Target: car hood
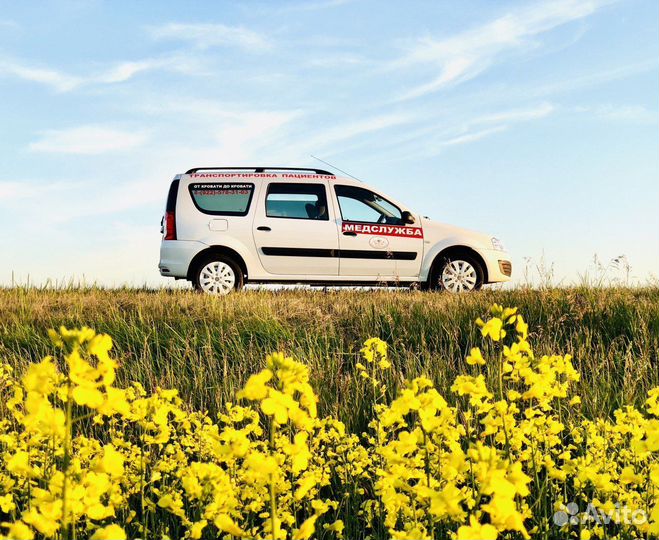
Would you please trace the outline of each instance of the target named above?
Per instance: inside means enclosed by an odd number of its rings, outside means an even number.
[[[492,235],[436,221],[426,217],[422,217],[420,222],[423,229],[424,240],[436,243],[449,238],[457,242],[473,247],[478,247],[486,249],[492,249],[492,245],[491,241]]]

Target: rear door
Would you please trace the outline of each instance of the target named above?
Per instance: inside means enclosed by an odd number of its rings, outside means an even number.
[[[250,245],[252,239],[251,224],[254,205],[259,187],[250,179],[245,180],[229,177],[220,181],[209,181],[204,174],[197,182],[197,175],[191,175],[192,182],[188,185],[189,196],[180,196],[177,205],[177,218],[176,222],[178,238],[182,240],[196,240],[211,244],[223,245],[230,240],[235,244]]]
[[[261,191],[253,227],[253,233],[258,255],[265,270],[273,275],[337,276],[339,268],[338,250],[339,246],[337,223],[333,208],[328,195],[328,183],[322,180],[303,182],[284,182],[273,180]]]
[[[403,212],[399,207],[371,190],[359,186],[345,185],[335,185],[334,190],[339,209],[339,218],[340,276],[348,278],[352,276],[371,276],[385,280],[418,277],[423,255],[423,229],[418,225],[403,223]],[[418,215],[415,222],[419,223]]]

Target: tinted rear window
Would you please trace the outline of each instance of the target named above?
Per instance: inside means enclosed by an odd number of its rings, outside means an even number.
[[[250,204],[254,190],[254,184],[248,183],[196,183],[189,186],[191,196],[196,207],[201,211],[208,214],[219,215],[230,215],[243,216],[248,213]]]

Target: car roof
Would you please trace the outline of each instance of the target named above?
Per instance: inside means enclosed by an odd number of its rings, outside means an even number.
[[[200,167],[189,169],[185,174],[192,174],[197,173],[200,171],[236,171],[245,172],[264,173],[269,171],[273,172],[278,171],[298,171],[322,175],[334,176],[334,174],[323,169],[291,167],[266,167],[262,166],[248,167],[225,167]]]
[[[309,168],[271,167],[200,167],[198,168],[189,169],[186,173],[177,175],[174,177],[180,179],[185,176],[192,180],[204,181],[202,180],[215,181],[225,179],[229,180],[234,179],[251,179],[255,180],[264,179],[276,179],[289,181],[319,179],[331,181],[340,181],[341,183],[360,184],[360,180],[338,176],[325,170]]]

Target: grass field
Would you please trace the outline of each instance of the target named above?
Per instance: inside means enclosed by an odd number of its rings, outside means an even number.
[[[414,292],[366,291],[285,291],[279,292],[249,291],[218,299],[187,292],[88,289],[59,291],[11,289],[0,290],[0,357],[15,366],[39,359],[52,351],[46,329],[86,325],[112,336],[121,366],[118,375],[121,382],[136,380],[148,387],[178,388],[183,399],[196,409],[206,409],[212,414],[241,387],[249,376],[263,367],[266,354],[281,350],[310,365],[312,382],[320,397],[319,410],[323,414],[336,416],[357,432],[364,428],[368,398],[357,391],[354,366],[363,340],[376,336],[388,342],[393,365],[391,383],[425,373],[445,395],[453,380],[466,366],[464,359],[470,348],[481,343],[479,332],[473,321],[486,313],[492,302],[518,307],[529,324],[530,338],[537,354],[566,353],[574,355],[574,363],[582,377],[575,390],[582,396],[585,416],[608,414],[625,403],[642,404],[648,389],[659,384],[659,288],[574,289],[490,291],[460,296]]]
[[[227,538],[292,539],[523,539],[659,538],[659,290],[621,288],[488,291],[460,296],[406,291],[251,291],[218,298],[178,291],[74,289],[58,290],[0,289],[0,538],[26,539]],[[576,503],[580,511],[592,502],[610,521],[569,521],[564,509]],[[48,328],[87,326],[111,336],[113,341],[86,331],[48,335]],[[640,517],[636,522],[620,517],[620,505]],[[513,312],[492,305],[517,307],[529,326]],[[301,363],[279,356],[265,357],[276,350],[291,355]]]

